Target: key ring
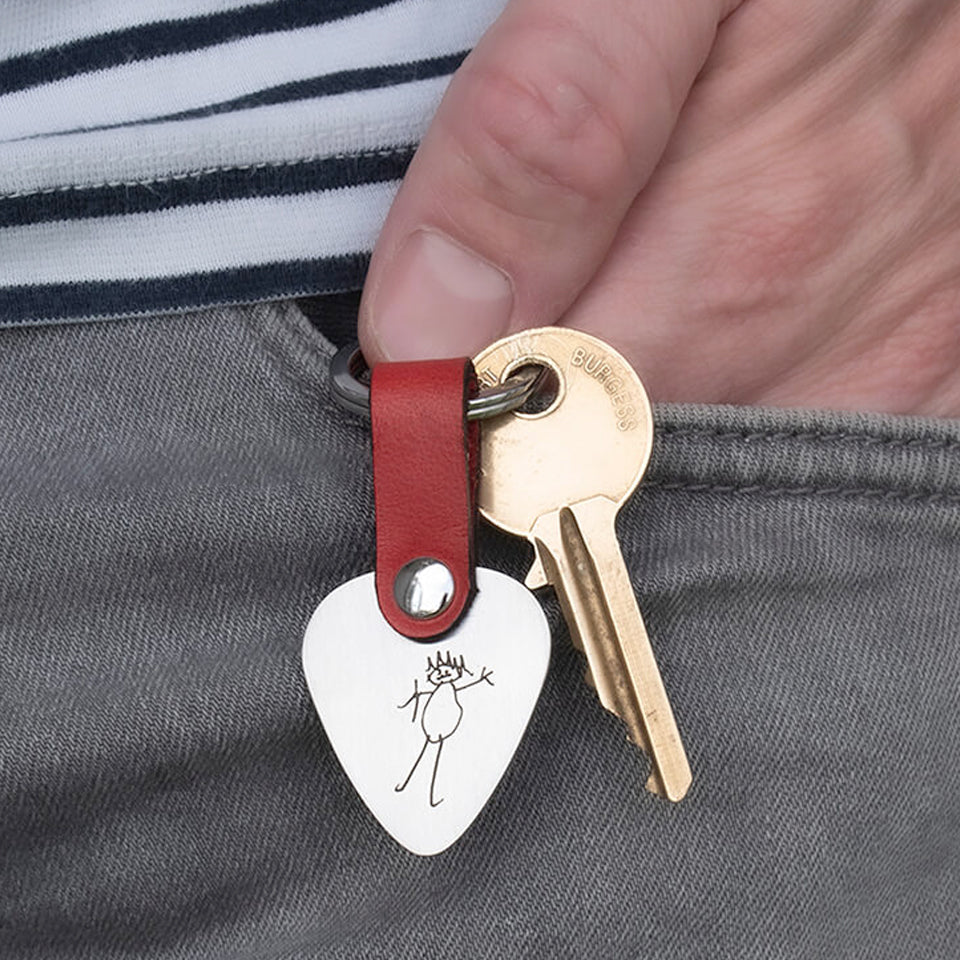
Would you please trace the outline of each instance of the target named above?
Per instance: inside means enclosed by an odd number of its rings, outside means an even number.
[[[483,420],[518,409],[537,392],[547,368],[529,368],[512,373],[501,385],[481,389],[478,395],[468,401],[467,420]],[[370,396],[369,385],[364,381],[369,369],[358,346],[349,345],[342,348],[335,354],[330,363],[331,389],[335,400],[345,409],[352,413],[363,416],[370,416]]]

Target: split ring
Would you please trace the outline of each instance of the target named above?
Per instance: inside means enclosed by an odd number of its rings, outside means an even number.
[[[511,375],[502,384],[481,389],[478,395],[468,401],[466,416],[468,420],[483,420],[518,409],[537,393],[546,369],[527,368]],[[331,388],[335,400],[347,411],[362,416],[370,416],[370,391],[367,381],[368,369],[360,349],[352,344],[340,349],[330,362]]]

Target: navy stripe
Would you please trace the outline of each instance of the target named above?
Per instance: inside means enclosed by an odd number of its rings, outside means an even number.
[[[0,94],[26,89],[70,76],[157,57],[188,52],[250,36],[303,28],[341,19],[390,4],[381,0],[275,0],[270,3],[184,19],[160,21],[101,34],[35,52],[16,56],[0,62]]]
[[[462,63],[469,51],[461,51],[453,54],[399,64],[350,69],[271,87],[240,97],[206,106],[145,119],[71,129],[34,135],[22,139],[49,139],[50,137],[200,118],[213,115],[264,106],[398,85],[452,74]]]
[[[217,304],[261,301],[361,289],[369,262],[369,253],[354,253],[325,259],[291,261],[176,277],[126,281],[69,283],[38,286],[0,288],[0,326],[30,325],[86,319],[130,316],[176,310],[193,309]]]
[[[397,85],[449,75],[458,69],[469,51],[462,51],[449,55],[399,64],[350,69],[298,81],[293,81],[238,98],[153,119],[148,122],[190,119],[256,107]]]
[[[0,228],[36,223],[152,212],[177,207],[254,197],[285,196],[402,179],[416,149],[412,144],[391,149],[307,160],[234,167],[149,181],[56,190],[16,197],[0,198]]]

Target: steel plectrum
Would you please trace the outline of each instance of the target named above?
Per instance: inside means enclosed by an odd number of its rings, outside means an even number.
[[[420,855],[435,855],[450,846],[474,821],[499,783],[518,746],[540,692],[548,666],[550,647],[549,627],[537,600],[522,584],[497,571],[477,569],[477,594],[462,621],[438,641],[427,643],[408,640],[388,625],[378,608],[373,572],[350,581],[330,593],[315,610],[304,637],[303,664],[309,689],[324,728],[340,762],[366,806],[387,831],[406,848]]]

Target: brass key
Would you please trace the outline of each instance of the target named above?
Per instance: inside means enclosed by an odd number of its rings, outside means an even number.
[[[526,331],[495,343],[474,360],[481,382],[492,387],[520,367],[539,364],[552,370],[556,396],[545,409],[534,412],[517,411],[486,421],[482,433],[481,472],[478,502],[482,514],[502,530],[531,540],[537,556],[526,582],[531,589],[548,584],[555,588],[575,643],[586,653],[589,676],[603,705],[625,722],[631,739],[649,755],[652,769],[646,788],[674,801],[682,799],[691,784],[690,768],[636,600],[615,532],[616,513],[638,484],[646,468],[652,447],[653,420],[649,402],[637,375],[623,358],[600,340],[569,328],[544,328]]]

